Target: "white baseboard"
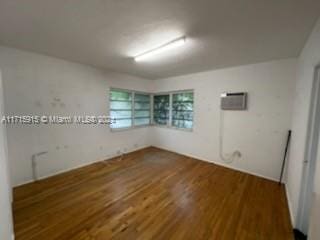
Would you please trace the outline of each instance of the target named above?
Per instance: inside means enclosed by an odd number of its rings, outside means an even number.
[[[278,179],[275,179],[270,177],[264,176],[260,174],[235,167],[225,164],[207,160],[208,159],[203,159],[199,157],[191,155],[192,154],[186,154],[174,151],[173,150],[161,147],[154,146],[154,147],[168,151],[169,151],[182,155],[193,158],[198,159],[198,160],[214,164],[221,166],[238,171],[253,175],[259,177],[269,180],[273,181],[278,182]],[[286,194],[290,217],[293,228],[295,227],[295,220],[294,218],[292,205],[290,195],[286,184],[284,184],[285,186],[285,192]]]
[[[277,179],[266,176],[244,169],[236,167],[226,164],[220,162],[212,161],[207,160],[200,157],[189,154],[187,154],[163,147],[155,146],[151,145],[147,145],[130,151],[132,152],[146,148],[150,147],[154,147],[168,151],[169,151],[182,155],[193,158],[210,163],[225,167],[231,169],[249,174],[266,179],[273,181],[278,181]],[[78,165],[74,167],[64,169],[45,176],[39,177],[39,180],[45,179],[53,176],[73,170],[98,162],[104,161],[115,157],[116,157],[120,156],[116,154],[112,156],[108,156],[107,158],[99,159],[86,163]],[[16,187],[30,183],[34,182],[34,180],[30,180],[23,182],[16,185],[13,187]]]
[[[289,192],[287,186],[287,184],[285,184],[285,191],[288,204],[289,211],[291,222],[294,229],[295,225],[295,221],[294,217],[293,212],[292,204]]]
[[[34,182],[34,180],[25,180],[27,181],[22,181],[17,184],[15,184],[11,187],[14,188],[28,184]]]
[[[195,156],[191,154],[187,154],[179,152],[163,147],[154,146],[154,147],[168,151],[172,152],[189,157],[199,160],[217,165],[228,168],[234,170],[238,171],[252,175],[269,180],[276,182],[278,182],[278,179],[277,179],[259,174],[254,172],[243,169],[219,162],[214,161],[210,161],[206,159],[200,158],[202,157]]]
[[[99,162],[105,161],[113,158],[121,156],[122,155],[116,154],[112,155],[107,156],[109,157],[102,158],[82,164],[70,168],[66,168],[55,172],[54,173],[39,177],[38,181],[39,180],[42,180],[48,178],[61,174],[67,172],[83,167]],[[18,187],[26,184],[36,182],[33,180],[28,180],[15,185],[12,187]],[[150,145],[146,145],[135,149],[132,149],[132,151],[126,153],[126,154],[140,150],[150,147]]]
[[[203,161],[221,166],[238,171],[242,172],[259,177],[269,180],[273,181],[278,182],[279,180],[253,172],[243,169],[228,165],[229,164],[225,164],[213,161],[210,161],[206,159],[189,154],[186,154],[162,147],[154,146],[154,147],[168,151],[169,151],[182,155],[200,160],[201,161]],[[287,199],[289,211],[291,222],[293,227],[295,227],[295,220],[294,218],[292,205],[289,192],[288,191],[287,185],[285,183],[285,191]]]
[[[169,149],[164,147],[160,147],[151,145],[146,145],[148,146],[143,146],[139,148],[135,149],[128,153],[144,149],[149,147],[153,147],[161,149],[179,154],[185,156],[193,158],[202,161],[214,164],[231,169],[242,172],[259,177],[269,180],[278,182],[277,181],[279,180],[269,177],[253,172],[243,169],[232,166],[218,162],[212,161],[207,160],[200,157],[189,154],[186,154]],[[54,173],[46,176],[42,176],[39,180],[44,179],[63,173],[77,169],[83,167],[99,162],[100,162],[111,159],[117,157],[121,156],[116,154],[113,156],[109,156],[108,158],[98,159],[94,161],[75,166],[75,167],[70,168],[61,170]],[[285,191],[287,199],[292,226],[295,226],[295,223],[293,215],[292,204],[290,199],[290,195],[288,191],[287,185],[285,183]],[[15,186],[16,187],[30,183],[35,182],[32,180],[21,183]]]

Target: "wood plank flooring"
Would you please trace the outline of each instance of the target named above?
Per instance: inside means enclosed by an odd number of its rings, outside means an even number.
[[[97,163],[43,180],[22,186],[14,189],[14,215],[16,240],[97,240],[120,239],[165,239],[200,240],[204,239],[227,240],[293,240],[292,231],[284,188],[276,183],[271,181],[170,152],[151,147],[127,155],[121,160],[117,158]]]

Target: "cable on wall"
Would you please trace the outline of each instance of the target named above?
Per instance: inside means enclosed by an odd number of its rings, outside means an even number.
[[[232,152],[232,154],[228,154],[229,156],[227,157],[224,155],[223,150],[223,146],[224,140],[223,142],[224,130],[224,111],[222,110],[220,110],[220,119],[219,136],[219,154],[221,159],[225,162],[229,164],[235,161],[236,159],[241,157],[241,152],[237,150]]]

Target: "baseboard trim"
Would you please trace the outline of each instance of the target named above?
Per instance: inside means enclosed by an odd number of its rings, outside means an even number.
[[[114,158],[119,157],[123,154],[115,154],[104,158],[100,158],[96,160],[86,163],[78,165],[74,167],[68,168],[61,170],[55,172],[51,174],[39,177],[38,181],[41,180],[43,180],[54,176],[68,172],[74,170],[99,162],[107,161]],[[24,185],[36,182],[37,181],[32,180],[28,180],[28,181],[23,182],[13,186],[13,188],[20,187]],[[129,152],[125,153],[126,154],[134,153],[134,152],[149,148],[150,147],[152,146],[148,145],[147,146],[143,146],[135,149]]]
[[[163,150],[177,154],[195,159],[201,161],[213,164],[244,173],[259,177],[265,179],[275,182],[278,182],[278,180],[273,178],[268,177],[260,174],[235,167],[225,164],[213,161],[210,161],[197,156],[195,156],[191,154],[187,154],[171,150],[164,147],[160,147],[152,145],[147,145],[149,146],[145,146],[138,148],[126,153],[127,154],[133,153],[139,151],[150,148],[150,147]],[[98,162],[107,161],[121,156],[121,154],[114,154],[116,155],[106,158],[100,159],[73,167],[71,168],[61,170],[49,175],[43,176],[38,180],[43,180],[57,175],[81,168]],[[291,223],[293,227],[295,226],[295,222],[294,220],[292,206],[290,198],[290,195],[286,184],[284,184],[286,197],[288,205],[290,218],[291,219]],[[13,187],[17,187],[25,185],[34,182],[36,182],[32,180],[30,180],[15,186]]]
[[[187,154],[175,151],[164,147],[160,147],[152,145],[152,147],[175,153],[181,155],[192,158],[202,161],[214,164],[220,166],[230,169],[245,173],[252,175],[269,180],[274,182],[278,182],[278,179],[273,178],[266,176],[253,172],[240,168],[232,166],[218,162],[214,161],[209,161],[208,159],[204,159],[200,157],[192,155],[193,154]]]
[[[152,145],[148,145],[133,150],[127,153],[126,154],[152,147],[164,150],[170,152],[174,153],[206,162],[210,163],[230,169],[238,171],[252,175],[272,181],[277,182],[279,180],[266,176],[253,172],[240,168],[214,161],[210,161],[207,159],[202,158],[191,154],[187,154],[180,152],[175,151],[164,147],[160,147]],[[39,176],[39,180],[42,180],[51,177],[77,169],[83,167],[99,162],[105,161],[116,157],[119,157],[121,155],[116,154],[115,155],[107,158],[99,159],[70,168],[64,169],[60,171],[55,172],[55,173],[40,177]],[[16,185],[13,187],[17,187],[25,185],[36,181],[33,180],[32,180],[27,181]]]
[[[290,196],[287,185],[286,183],[284,184],[285,188],[286,197],[288,205],[290,218],[291,219],[291,223],[294,229],[295,227],[295,220],[293,216],[293,210]]]

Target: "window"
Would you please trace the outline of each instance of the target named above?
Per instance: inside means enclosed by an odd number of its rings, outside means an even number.
[[[177,128],[186,129],[193,129],[193,111],[194,105],[193,91],[183,91],[181,92],[177,92],[159,95],[154,96],[153,116],[153,120],[154,124],[161,125],[165,125]]]
[[[169,121],[169,114],[170,110],[169,105],[170,107],[170,95],[168,94],[166,95],[155,95],[154,97],[153,116],[154,123],[160,125],[168,125]]]
[[[185,92],[181,93],[176,93],[172,94],[172,126],[179,128],[192,129],[193,125],[193,92]]]
[[[150,95],[146,94],[135,93],[134,98],[134,125],[136,126],[149,125],[150,123],[150,99]]]
[[[150,109],[151,105],[150,100],[150,95],[143,93],[137,93],[133,91],[124,90],[118,89],[110,89],[110,117],[115,119],[115,123],[112,123],[111,126],[112,129],[116,129],[129,128],[133,126],[139,126],[150,125],[151,120]]]
[[[129,92],[121,90],[111,90],[110,93],[110,117],[115,119],[115,123],[111,124],[111,128],[127,128],[132,126],[132,92]]]
[[[193,122],[194,96],[193,91],[185,91],[173,92],[161,94],[157,94],[153,96],[153,106],[151,106],[151,95],[147,93],[142,93],[128,90],[114,89],[110,89],[110,117],[116,120],[109,126],[113,129],[122,129],[143,126],[147,126],[151,124],[151,107],[153,111],[153,123],[157,125],[183,129],[193,129]]]

